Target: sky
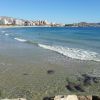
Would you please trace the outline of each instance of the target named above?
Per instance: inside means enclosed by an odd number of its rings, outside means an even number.
[[[48,20],[50,22],[67,23],[72,23],[85,21],[86,22],[100,22],[100,0],[0,0],[0,16],[6,16],[18,18],[32,20]]]

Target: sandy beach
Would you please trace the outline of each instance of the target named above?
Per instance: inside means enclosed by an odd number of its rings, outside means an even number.
[[[0,28],[21,28],[34,27],[51,27],[49,26],[1,26],[0,24]]]

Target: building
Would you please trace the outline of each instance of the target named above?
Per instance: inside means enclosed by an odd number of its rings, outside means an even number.
[[[2,16],[0,18],[0,25],[10,25],[23,26],[56,26],[54,27],[58,26],[56,27],[65,26],[63,24],[55,23],[50,23],[46,20],[39,20],[35,21],[29,20],[18,19],[10,17]],[[83,24],[84,24],[84,23],[83,22]]]
[[[5,17],[0,17],[0,24],[5,25],[12,25],[13,23],[13,18]]]
[[[0,20],[1,24],[6,25],[4,24],[8,24],[8,21],[6,19],[2,19]]]
[[[1,19],[0,21],[0,25],[3,25],[3,21]]]
[[[25,22],[24,20],[19,19],[15,19],[13,23],[15,24],[13,25],[24,26]]]

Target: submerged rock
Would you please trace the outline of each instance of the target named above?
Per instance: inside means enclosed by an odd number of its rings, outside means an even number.
[[[47,74],[54,74],[54,70],[49,70],[48,69]]]
[[[99,83],[99,79],[95,77],[93,79],[94,83]]]
[[[75,90],[74,86],[76,85],[72,83],[71,83],[67,85],[66,86],[66,87],[69,91],[74,92]]]
[[[67,84],[66,87],[69,91],[74,92],[78,92],[76,91],[81,92],[85,92],[85,90],[84,89],[88,86],[92,86],[92,85],[100,83],[100,77],[98,77],[93,75],[85,74],[80,75],[82,76],[77,77],[71,76],[73,77],[67,78],[66,82],[67,80]]]
[[[81,92],[85,92],[81,85],[77,85],[75,86],[74,86],[76,90],[80,91]]]
[[[84,77],[83,81],[84,85],[92,85],[94,83],[99,83],[99,78],[95,76],[93,76],[86,74],[82,74],[83,79]]]
[[[69,91],[73,92],[77,91],[81,92],[85,92],[82,86],[78,83],[76,83],[68,81],[68,85],[66,85],[66,87]]]
[[[23,73],[23,75],[30,75],[27,73]]]
[[[54,100],[54,97],[44,97],[43,100]]]
[[[92,100],[100,100],[100,97],[96,96],[92,96]]]

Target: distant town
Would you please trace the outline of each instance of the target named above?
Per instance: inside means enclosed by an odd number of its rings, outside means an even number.
[[[1,16],[0,19],[0,26],[41,26],[56,27],[65,27],[63,26],[68,27],[100,27],[100,23],[91,23],[83,22],[77,23],[67,24],[59,23],[49,22],[46,20],[34,20],[36,21],[31,20],[27,20],[15,18],[3,16]]]

